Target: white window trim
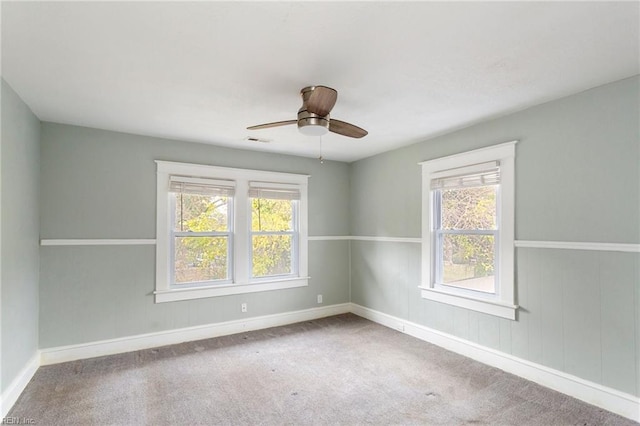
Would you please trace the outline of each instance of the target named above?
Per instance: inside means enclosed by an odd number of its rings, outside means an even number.
[[[157,207],[156,230],[156,290],[154,291],[156,303],[266,291],[308,286],[308,211],[307,200],[309,175],[232,168],[155,160],[157,167]],[[169,228],[171,213],[168,200],[169,182],[169,175],[177,175],[213,179],[235,180],[234,216],[235,232],[233,247],[233,283],[177,288],[171,286],[171,277]],[[250,280],[249,252],[249,238],[250,212],[248,208],[236,208],[249,205],[248,190],[250,181],[271,182],[289,186],[293,185],[300,190],[299,217],[298,271],[297,277],[285,276],[276,276],[271,279]]]
[[[422,167],[422,259],[421,294],[423,298],[505,318],[515,320],[516,312],[518,307],[515,303],[514,255],[515,223],[515,147],[517,140],[463,153],[426,161],[419,163]],[[448,286],[435,286],[435,260],[434,251],[435,243],[432,228],[433,218],[431,188],[431,179],[441,172],[491,161],[499,161],[501,178],[500,189],[500,211],[498,215],[499,242],[498,265],[496,272],[498,276],[496,294],[488,296],[481,293]]]

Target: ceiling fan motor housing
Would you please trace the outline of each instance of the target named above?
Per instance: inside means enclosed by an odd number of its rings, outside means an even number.
[[[300,93],[302,97],[303,103],[298,112],[298,128],[300,132],[306,135],[319,136],[326,134],[329,130],[329,114],[324,115],[324,116],[308,111],[308,101],[311,95],[316,88],[316,86],[309,86],[302,89]]]
[[[305,110],[300,110],[298,113],[298,122],[297,122],[299,131],[304,134],[314,136],[320,136],[329,132],[329,115],[323,117],[309,112]]]

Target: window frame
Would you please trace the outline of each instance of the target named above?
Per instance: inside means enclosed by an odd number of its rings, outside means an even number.
[[[262,282],[280,278],[289,278],[298,274],[300,269],[299,258],[293,255],[293,254],[299,250],[300,240],[300,199],[292,199],[292,230],[288,231],[254,231],[252,226],[253,217],[250,216],[249,237],[250,244],[249,251],[249,280],[252,282]],[[280,274],[261,276],[253,276],[253,251],[252,247],[254,235],[291,235],[292,239],[291,244],[292,246],[292,272],[288,274]],[[297,189],[290,185],[282,184],[266,184],[273,189],[281,189],[285,190],[292,189]],[[248,197],[248,208],[249,214],[253,215],[252,198],[273,199],[278,198],[254,197]],[[251,187],[253,182],[249,182]],[[254,183],[261,184],[259,181]]]
[[[447,289],[451,287],[455,287],[460,289],[472,296],[475,295],[480,298],[485,298],[488,293],[488,298],[493,298],[494,294],[499,291],[499,274],[494,273],[494,293],[482,292],[478,293],[479,291],[456,286],[449,283],[445,283],[442,279],[444,275],[444,257],[443,250],[439,250],[443,244],[445,235],[473,235],[492,236],[494,239],[494,271],[498,270],[500,262],[500,228],[499,230],[500,222],[500,187],[496,188],[496,229],[476,229],[454,230],[446,230],[442,229],[442,191],[449,188],[431,189],[432,202],[431,209],[433,216],[432,223],[434,254],[434,272],[433,287],[437,289]],[[497,186],[495,185],[480,185],[477,187],[490,186]]]
[[[514,259],[515,255],[514,241],[515,237],[515,148],[517,141],[513,141],[488,147],[426,161],[420,163],[422,171],[422,272],[420,289],[422,298],[473,310],[509,319],[515,320],[518,307],[515,303]],[[436,282],[439,254],[436,250],[437,233],[434,228],[435,214],[434,192],[431,187],[431,182],[434,175],[440,176],[455,173],[454,169],[472,166],[493,161],[498,162],[500,170],[500,180],[497,197],[497,250],[495,254],[495,293],[489,293],[440,284]]]
[[[169,277],[170,287],[179,286],[178,288],[184,288],[211,285],[229,283],[233,283],[233,260],[234,214],[233,196],[227,207],[227,232],[217,231],[198,232],[184,231],[176,231],[174,226],[175,224],[175,216],[170,212],[174,212],[176,207],[176,197],[170,197],[168,206],[170,214],[169,225],[170,234],[169,239],[170,248],[169,251],[169,265],[175,266],[175,248],[176,238],[185,237],[227,237],[227,277],[224,279],[211,280],[194,282],[179,284],[175,284],[175,267],[171,267]],[[168,197],[172,193],[169,190]]]
[[[308,285],[308,175],[233,168],[156,160],[157,172],[156,249],[156,287],[154,293],[156,303],[257,292],[299,287]],[[213,282],[172,285],[172,271],[174,267],[171,254],[173,233],[171,226],[173,212],[170,207],[169,180],[171,175],[175,175],[207,179],[227,180],[235,182],[235,193],[232,199],[231,235],[230,239],[232,256],[229,260],[232,270],[230,282]],[[251,181],[266,182],[294,187],[300,191],[297,220],[298,231],[296,252],[291,254],[297,259],[297,274],[274,276],[257,279],[251,279],[251,212],[248,192]]]

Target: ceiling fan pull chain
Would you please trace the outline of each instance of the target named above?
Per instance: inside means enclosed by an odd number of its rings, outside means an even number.
[[[320,152],[319,158],[318,158],[321,164],[323,164],[322,147],[322,136],[319,136],[319,154]]]

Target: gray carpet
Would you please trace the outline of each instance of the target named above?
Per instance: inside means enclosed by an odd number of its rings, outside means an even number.
[[[37,425],[222,424],[283,424],[294,425],[317,424],[425,424],[442,425],[481,424],[536,425],[630,425],[636,423],[551,390],[353,315],[347,314],[293,325],[117,355],[41,367],[8,416],[34,419]]]

